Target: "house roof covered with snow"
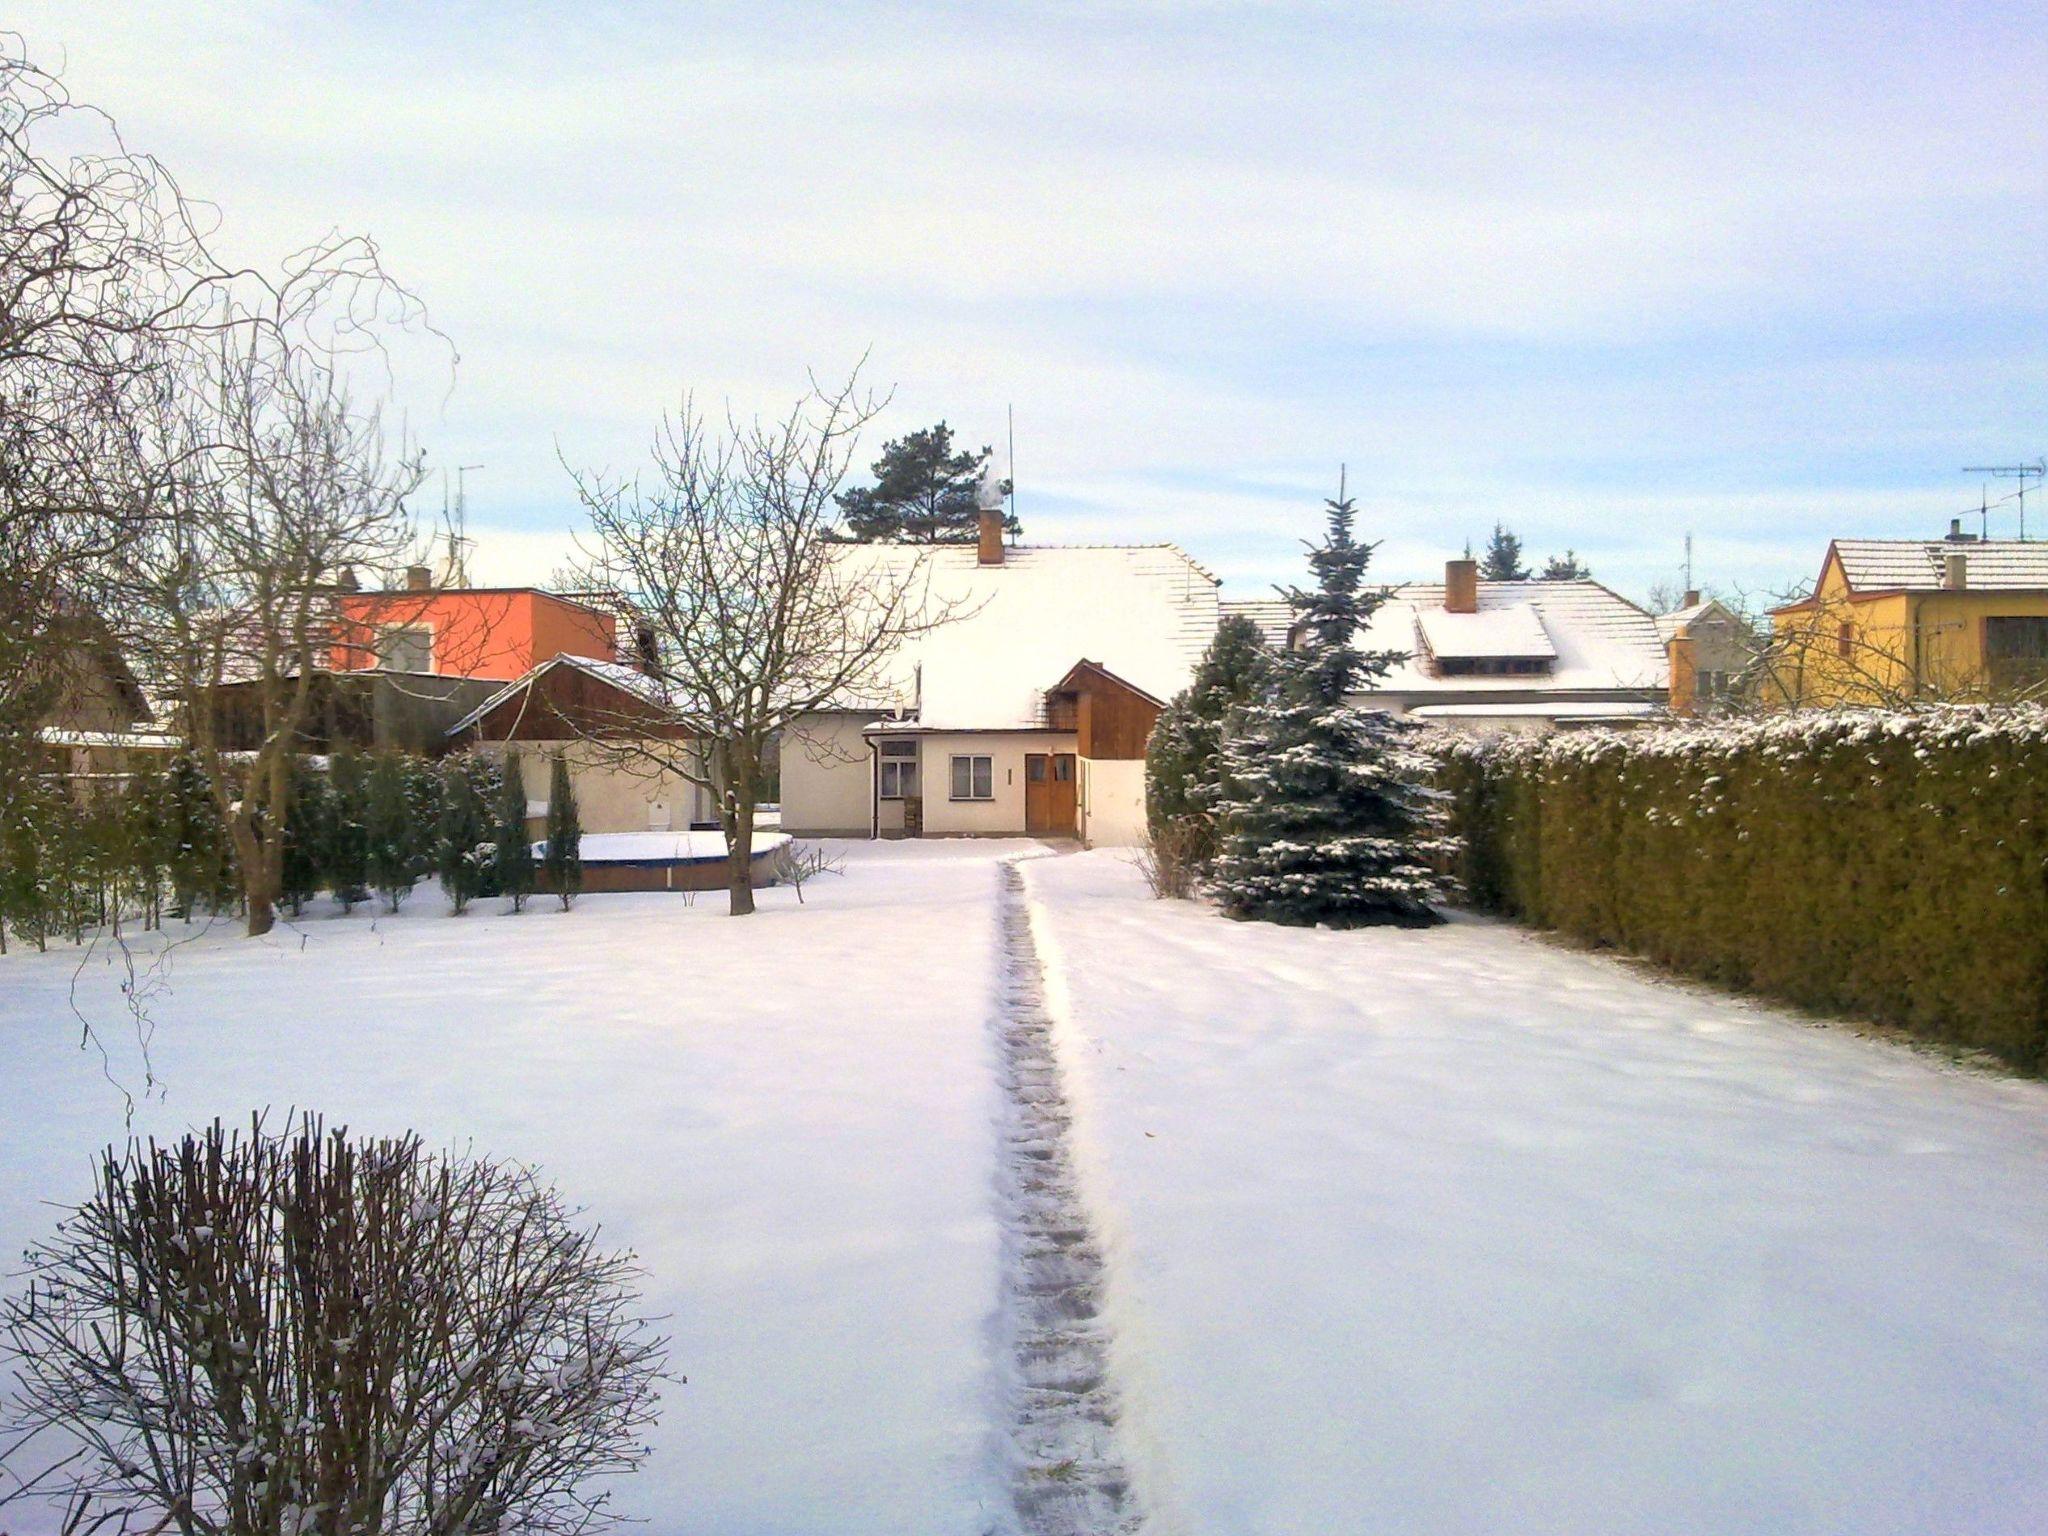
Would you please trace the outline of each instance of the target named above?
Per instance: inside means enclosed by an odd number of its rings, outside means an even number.
[[[616,661],[562,653],[536,665],[525,674],[495,691],[448,729],[446,735],[453,736],[474,725],[503,703],[531,686],[545,674],[559,667],[577,670],[617,688],[650,705],[665,707],[670,699],[662,683],[637,667]]]
[[[1596,581],[1479,582],[1475,614],[1446,614],[1444,586],[1433,582],[1397,586],[1356,641],[1359,650],[1407,653],[1373,691],[1435,694],[1538,690],[1560,692],[1643,691],[1668,686],[1668,657],[1655,620],[1645,611]],[[1487,659],[1543,663],[1541,673],[1445,675],[1441,663]],[[1432,636],[1455,650],[1436,649]]]
[[[1222,599],[1219,604],[1221,617],[1241,616],[1250,620],[1258,629],[1267,646],[1275,650],[1285,650],[1294,617],[1292,605],[1283,599],[1275,597],[1262,599]]]
[[[1085,657],[1157,698],[1169,698],[1187,684],[1218,623],[1217,578],[1175,546],[1008,546],[1000,563],[982,564],[973,545],[877,545],[847,545],[839,556],[841,574],[858,581],[866,571],[878,582],[910,582],[925,613],[952,617],[902,643],[875,687],[843,708],[912,711],[925,729],[987,730],[1034,727],[1044,722],[1045,694]]]
[[[1945,557],[1955,553],[1964,556],[1968,588],[1982,590],[2048,589],[2048,542],[2009,540],[1932,540],[1837,539],[1831,547],[1851,588],[1860,591],[1897,590],[1939,590],[1943,584]]]

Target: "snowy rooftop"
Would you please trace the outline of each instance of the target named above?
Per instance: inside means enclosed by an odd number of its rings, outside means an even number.
[[[856,578],[864,561],[880,569],[880,580],[911,581],[928,615],[952,610],[952,619],[902,645],[877,687],[844,707],[916,710],[925,729],[998,729],[1031,726],[1042,719],[1044,693],[1085,656],[1158,698],[1168,698],[1185,686],[1218,624],[1217,580],[1176,546],[1024,546],[1007,548],[1001,565],[980,565],[974,546],[851,545],[840,552],[841,571]]]
[[[1690,624],[1717,605],[1711,599],[1657,615],[1655,621],[1660,637],[1667,642],[1683,633]]]
[[[1935,591],[1942,586],[1945,556],[1952,553],[1965,556],[1968,587],[1975,589],[2009,590],[2048,589],[2048,542],[2004,540],[1954,542],[1863,539],[1839,539],[1832,546],[1851,588],[1863,591],[1898,589]]]
[[[1557,654],[1534,603],[1524,601],[1467,613],[1448,611],[1440,607],[1418,607],[1415,621],[1428,654],[1440,659],[1501,658],[1536,660],[1554,659]]]
[[[572,667],[613,685],[657,707],[667,705],[668,696],[662,683],[637,667],[621,662],[564,653],[550,658],[494,692],[450,728],[446,734],[453,736],[475,724],[497,706],[525,689],[546,672],[558,666]]]
[[[1594,581],[1479,582],[1477,614],[1466,616],[1444,615],[1444,587],[1432,582],[1395,587],[1357,642],[1360,649],[1409,653],[1377,687],[1384,692],[1471,692],[1526,691],[1535,686],[1554,692],[1663,688],[1668,682],[1668,659],[1654,619],[1642,609]],[[1438,675],[1431,669],[1424,628],[1458,616],[1481,621],[1473,633],[1522,634],[1533,619],[1550,644],[1555,661],[1543,675]],[[1454,654],[1519,656],[1542,653],[1502,650]],[[1527,637],[1511,643],[1532,644]]]
[[[1221,617],[1240,616],[1248,618],[1258,629],[1266,644],[1274,650],[1285,649],[1294,617],[1294,610],[1288,602],[1279,598],[1264,599],[1222,599],[1219,605]]]

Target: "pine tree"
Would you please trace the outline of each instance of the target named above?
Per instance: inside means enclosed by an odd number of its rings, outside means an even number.
[[[569,767],[564,756],[558,752],[552,759],[542,867],[547,887],[559,896],[563,910],[569,909],[582,884],[580,853],[581,830]]]
[[[437,871],[453,914],[463,914],[473,899],[484,892],[485,878],[495,854],[487,797],[479,792],[481,777],[472,758],[467,754],[446,759],[442,766],[441,810],[438,833]]]
[[[1426,859],[1442,846],[1433,835],[1427,763],[1411,744],[1414,726],[1383,711],[1355,706],[1349,696],[1390,670],[1400,653],[1356,651],[1351,642],[1388,593],[1362,589],[1372,547],[1353,542],[1355,505],[1343,492],[1328,504],[1328,539],[1309,556],[1319,587],[1289,594],[1304,623],[1302,643],[1280,659],[1277,697],[1246,707],[1224,751],[1226,798],[1220,808],[1224,834],[1213,883],[1227,915],[1297,925],[1430,924],[1440,920],[1430,904],[1439,892]]]
[[[1190,683],[1160,712],[1147,746],[1146,767],[1147,820],[1155,849],[1170,848],[1202,871],[1212,862],[1216,851],[1215,810],[1222,796],[1222,748],[1229,715],[1260,698],[1270,677],[1272,661],[1257,626],[1244,615],[1232,615],[1222,620]]]
[[[293,756],[290,767],[291,778],[281,871],[280,897],[293,918],[301,915],[305,904],[324,886],[324,874],[321,859],[328,842],[328,820],[332,810],[327,775],[312,766],[302,754]]]
[[[329,775],[329,803],[322,869],[329,888],[346,913],[369,896],[368,767],[359,752],[343,751],[331,757]]]
[[[1578,559],[1574,550],[1568,549],[1563,556],[1549,556],[1540,578],[1547,581],[1572,580],[1586,580],[1591,578],[1592,572],[1586,564]]]
[[[1524,581],[1529,579],[1531,573],[1522,562],[1522,545],[1520,539],[1502,524],[1497,522],[1485,553],[1481,560],[1478,574],[1482,579],[1492,581]]]
[[[174,851],[167,834],[170,820],[166,814],[166,781],[152,754],[140,754],[127,782],[122,800],[132,885],[146,928],[161,926],[163,881]]]
[[[837,498],[849,535],[861,541],[970,542],[977,538],[981,490],[994,449],[986,446],[977,454],[954,450],[951,429],[944,422],[887,443],[871,468],[877,484],[840,493]],[[1022,532],[1015,518],[1005,518],[1005,530],[1013,539]],[[1006,480],[997,488],[1006,495],[1010,487]]]
[[[412,761],[401,753],[385,752],[378,757],[369,774],[366,820],[368,880],[385,902],[387,910],[396,914],[420,876],[416,808],[410,789]]]
[[[497,806],[496,845],[496,875],[500,893],[511,898],[514,912],[520,912],[535,883],[535,864],[526,826],[526,795],[522,770],[518,758],[508,751],[504,763],[502,784]]]
[[[412,872],[416,880],[433,872],[437,865],[438,830],[441,811],[442,777],[436,765],[421,757],[407,756],[402,759],[405,784],[405,796],[409,811],[407,845],[410,852]]]

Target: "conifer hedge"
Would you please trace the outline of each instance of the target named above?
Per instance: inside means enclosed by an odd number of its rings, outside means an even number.
[[[2048,707],[1949,707],[1915,712],[1839,711],[1799,713],[1755,721],[1449,743],[1439,752],[1460,847],[1456,871],[1469,904],[1629,951],[1711,982],[1903,1027],[1930,1039],[1983,1049],[2028,1072],[2048,1072]]]

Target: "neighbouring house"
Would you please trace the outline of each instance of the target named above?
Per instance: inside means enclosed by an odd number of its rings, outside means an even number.
[[[403,590],[353,591],[346,579],[335,597],[336,622],[331,665],[335,671],[371,670],[512,682],[556,655],[568,654],[612,660],[619,653],[614,615],[569,596],[529,587],[489,588],[435,585],[429,567],[413,566]]]
[[[1354,642],[1361,651],[1398,653],[1404,657],[1357,702],[1463,730],[1486,733],[1538,732],[1589,725],[1628,725],[1664,714],[1668,705],[1669,673],[1665,644],[1650,613],[1592,580],[1481,581],[1473,559],[1448,560],[1444,582],[1395,585]],[[1270,644],[1285,648],[1294,638],[1293,614],[1285,602],[1264,600],[1221,605],[1254,620]]]
[[[161,758],[177,748],[177,739],[157,726],[151,704],[116,640],[103,622],[74,603],[64,604],[49,638],[56,642],[39,654],[48,671],[38,678],[17,680],[38,700],[37,739],[49,772],[62,776],[82,795],[101,783],[118,787],[143,758]]]
[[[533,588],[479,588],[435,585],[428,567],[414,566],[401,590],[359,592],[347,574],[333,593],[327,668],[313,679],[310,716],[298,735],[304,752],[393,749],[431,755],[445,749],[452,727],[505,685],[566,653],[608,663],[617,655],[613,615],[570,597]],[[227,751],[253,750],[264,735],[262,690],[252,682],[232,679],[208,690],[220,742]]]
[[[550,759],[559,752],[568,762],[581,825],[586,834],[665,833],[717,825],[708,791],[671,765],[689,734],[665,707],[660,686],[641,668],[601,658],[558,653],[491,693],[447,729],[448,744],[522,759],[530,828],[537,835],[546,815]]]
[[[1218,580],[1175,546],[1006,546],[997,513],[989,511],[975,545],[848,545],[841,557],[917,582],[932,612],[952,610],[952,620],[904,642],[877,688],[799,719],[781,742],[782,827],[796,835],[860,837],[1029,835],[1075,837],[1091,845],[1133,845],[1144,838],[1143,750],[1162,702],[1186,685],[1218,622]]]
[[[1962,532],[1957,520],[1946,538],[1935,540],[1834,539],[1830,544],[1811,595],[1773,610],[1767,685],[1783,701],[1794,705],[1893,704],[1932,699],[2016,697],[2048,690],[2048,542],[1980,539]]]
[[[1688,590],[1679,608],[1656,617],[1655,623],[1670,660],[1670,706],[1673,713],[1688,714],[1726,704],[1746,688],[1759,656],[1754,634],[1745,619],[1716,599],[1704,598],[1697,590]]]

